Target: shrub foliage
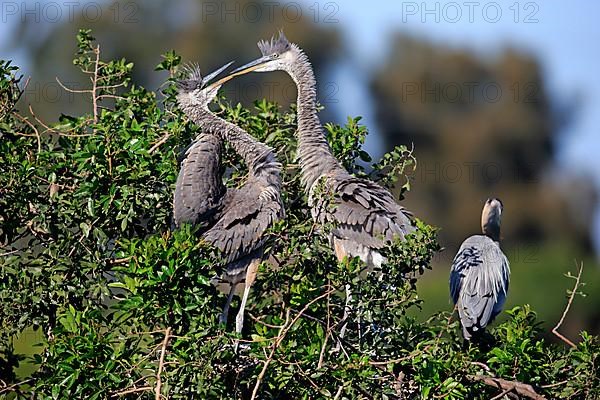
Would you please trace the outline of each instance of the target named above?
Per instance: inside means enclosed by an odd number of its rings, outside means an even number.
[[[119,398],[163,398],[382,399],[405,398],[493,398],[508,388],[490,384],[488,378],[529,384],[532,391],[547,398],[591,399],[600,397],[597,369],[598,339],[583,332],[580,343],[573,348],[544,341],[534,313],[527,305],[509,310],[510,319],[491,331],[496,340],[487,349],[463,344],[457,323],[449,312],[440,312],[421,324],[406,312],[421,305],[415,284],[439,249],[434,228],[418,220],[418,231],[385,251],[388,261],[381,271],[366,272],[358,259],[337,263],[325,237],[328,226],[318,230],[313,224],[299,179],[294,136],[296,121],[295,109],[285,112],[269,101],[257,101],[253,111],[219,102],[217,112],[276,149],[285,171],[283,193],[288,216],[270,231],[268,262],[263,262],[249,302],[243,336],[237,338],[231,326],[220,326],[217,319],[226,298],[210,282],[219,271],[219,255],[198,237],[195,227],[172,230],[171,203],[180,157],[198,130],[176,107],[174,82],[181,57],[169,51],[156,69],[170,73],[158,94],[136,85],[129,78],[134,65],[124,60],[104,61],[89,31],[80,31],[75,63],[90,80],[90,112],[81,116],[62,115],[58,123],[49,127],[32,114],[25,118],[15,107],[23,86],[16,67],[7,61],[0,61],[0,315],[0,394],[13,398],[92,399]],[[350,169],[396,189],[400,197],[410,188],[404,173],[416,162],[407,148],[397,147],[367,172],[361,165],[372,160],[361,148],[367,133],[356,117],[343,126],[326,125],[335,155]],[[41,353],[27,358],[15,350],[14,338],[26,329],[42,330]],[[230,150],[226,151],[227,185],[236,185],[246,174],[240,159]],[[29,377],[16,376],[20,363],[35,363],[36,371]],[[344,322],[345,286],[351,287],[350,317]],[[339,330],[348,323],[343,339]],[[505,396],[521,393],[515,388]]]

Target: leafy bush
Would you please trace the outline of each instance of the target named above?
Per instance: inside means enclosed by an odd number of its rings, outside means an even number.
[[[490,383],[489,379],[530,384],[532,390],[548,398],[599,398],[600,384],[597,372],[598,338],[584,333],[575,349],[547,343],[538,329],[535,313],[526,306],[507,311],[511,318],[491,331],[496,341],[487,349],[462,344],[457,322],[446,311],[432,316],[423,324],[405,313],[421,304],[415,284],[437,250],[436,229],[418,220],[418,231],[386,250],[388,262],[381,271],[366,272],[358,259],[337,262],[322,232],[314,227],[300,182],[295,156],[295,109],[282,113],[274,103],[257,100],[254,111],[220,102],[219,113],[276,149],[285,170],[283,196],[288,215],[270,231],[269,260],[263,263],[248,305],[245,329],[241,338],[217,322],[225,297],[210,284],[220,265],[218,256],[189,225],[173,232],[171,222],[171,201],[180,157],[198,130],[175,106],[173,79],[181,60],[173,51],[166,54],[156,69],[170,72],[158,100],[156,94],[134,84],[129,77],[134,65],[124,60],[104,62],[88,30],[78,34],[78,51],[74,64],[91,77],[92,112],[81,116],[63,115],[52,128],[14,109],[21,90],[16,68],[6,61],[0,62],[0,195],[1,238],[4,247],[0,256],[0,393],[13,398],[156,398],[156,391],[171,399],[208,398],[390,399],[395,398],[490,398],[506,390],[507,396],[522,392]],[[370,156],[361,149],[367,130],[352,118],[346,126],[326,125],[335,155],[356,174],[367,175],[404,194],[410,187],[403,173],[416,162],[407,148],[397,147],[367,173],[360,162],[370,162]],[[43,351],[27,360],[13,348],[14,336],[30,328],[44,330]],[[237,156],[228,149],[224,162],[231,167],[226,184],[235,185],[246,173]],[[37,371],[23,381],[14,371],[24,361],[36,363]],[[346,284],[351,288],[350,317],[344,321]],[[339,330],[348,323],[343,339]],[[233,351],[237,339],[241,349]]]

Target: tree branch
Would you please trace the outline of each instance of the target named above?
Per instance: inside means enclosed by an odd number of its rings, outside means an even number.
[[[16,388],[23,385],[28,383],[34,379],[32,378],[30,378],[25,380],[14,384],[9,386],[7,386],[0,388],[0,394],[7,392],[15,391]]]
[[[100,50],[98,44],[94,50],[95,56],[96,54],[95,67],[94,72],[92,80],[92,91],[93,109],[94,123],[98,123],[98,109],[97,104],[98,98],[97,93],[98,71],[99,60]]]
[[[546,398],[536,393],[531,385],[516,381],[510,381],[500,378],[481,375],[468,375],[467,378],[473,381],[479,381],[487,385],[503,390],[503,395],[513,391],[518,394],[534,400],[546,400]]]
[[[152,390],[152,386],[144,386],[142,387],[136,387],[127,389],[113,394],[112,397],[120,397],[125,395],[128,394],[139,392]]]
[[[148,151],[149,154],[151,154],[156,151],[159,147],[167,141],[170,136],[170,133],[166,133],[163,137],[154,144]]]
[[[155,396],[155,400],[161,400],[161,387],[162,385],[161,374],[164,367],[164,360],[168,343],[171,335],[171,327],[168,327],[165,331],[164,339],[162,343],[160,357],[156,377]]]
[[[576,344],[570,340],[560,333],[558,331],[564,320],[570,308],[572,303],[578,287],[580,283],[580,280],[583,269],[583,262],[581,262],[578,274],[576,278],[575,286],[571,292],[568,302],[562,315],[556,326],[552,329],[552,333],[570,346],[574,348],[576,347]]]
[[[262,369],[257,378],[250,400],[255,400],[258,393],[258,390],[265,375],[268,367],[276,351],[289,331],[298,320],[309,308],[312,305],[321,299],[329,295],[335,291],[335,289],[331,289],[326,292],[318,296],[305,305],[289,323],[289,309],[286,319],[286,323],[284,323],[280,332],[275,341],[271,347],[271,351],[268,357],[265,361]]]

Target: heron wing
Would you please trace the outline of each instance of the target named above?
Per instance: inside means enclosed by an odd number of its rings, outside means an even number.
[[[225,194],[226,190],[223,184],[220,169],[222,143],[218,136],[211,134],[201,134],[187,150],[177,178],[173,204],[174,221],[177,226],[185,222],[194,223],[206,222],[214,216]]]
[[[374,182],[365,179],[354,177],[349,174],[343,174],[339,177],[329,178],[326,187],[330,190],[313,204],[313,215],[322,223],[333,223],[333,234],[340,239],[351,241],[370,248],[377,249],[381,248],[398,237],[403,238],[407,234],[415,230],[411,213],[397,203],[389,191]]]
[[[450,278],[450,294],[458,309],[460,319],[467,339],[471,332],[485,328],[501,310],[504,304],[508,288],[510,271],[508,260],[496,242],[486,236],[477,235],[469,238],[462,244],[452,263]]]
[[[204,238],[215,246],[220,249],[228,265],[257,250],[263,245],[266,231],[275,222],[283,217],[284,209],[279,192],[263,185],[258,180],[249,180],[245,185],[238,189],[229,189],[223,207],[215,224],[204,234]]]

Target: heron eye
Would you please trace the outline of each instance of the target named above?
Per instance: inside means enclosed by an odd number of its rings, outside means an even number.
[[[275,53],[271,56],[276,59],[277,58],[279,58],[279,54],[277,53]]]

